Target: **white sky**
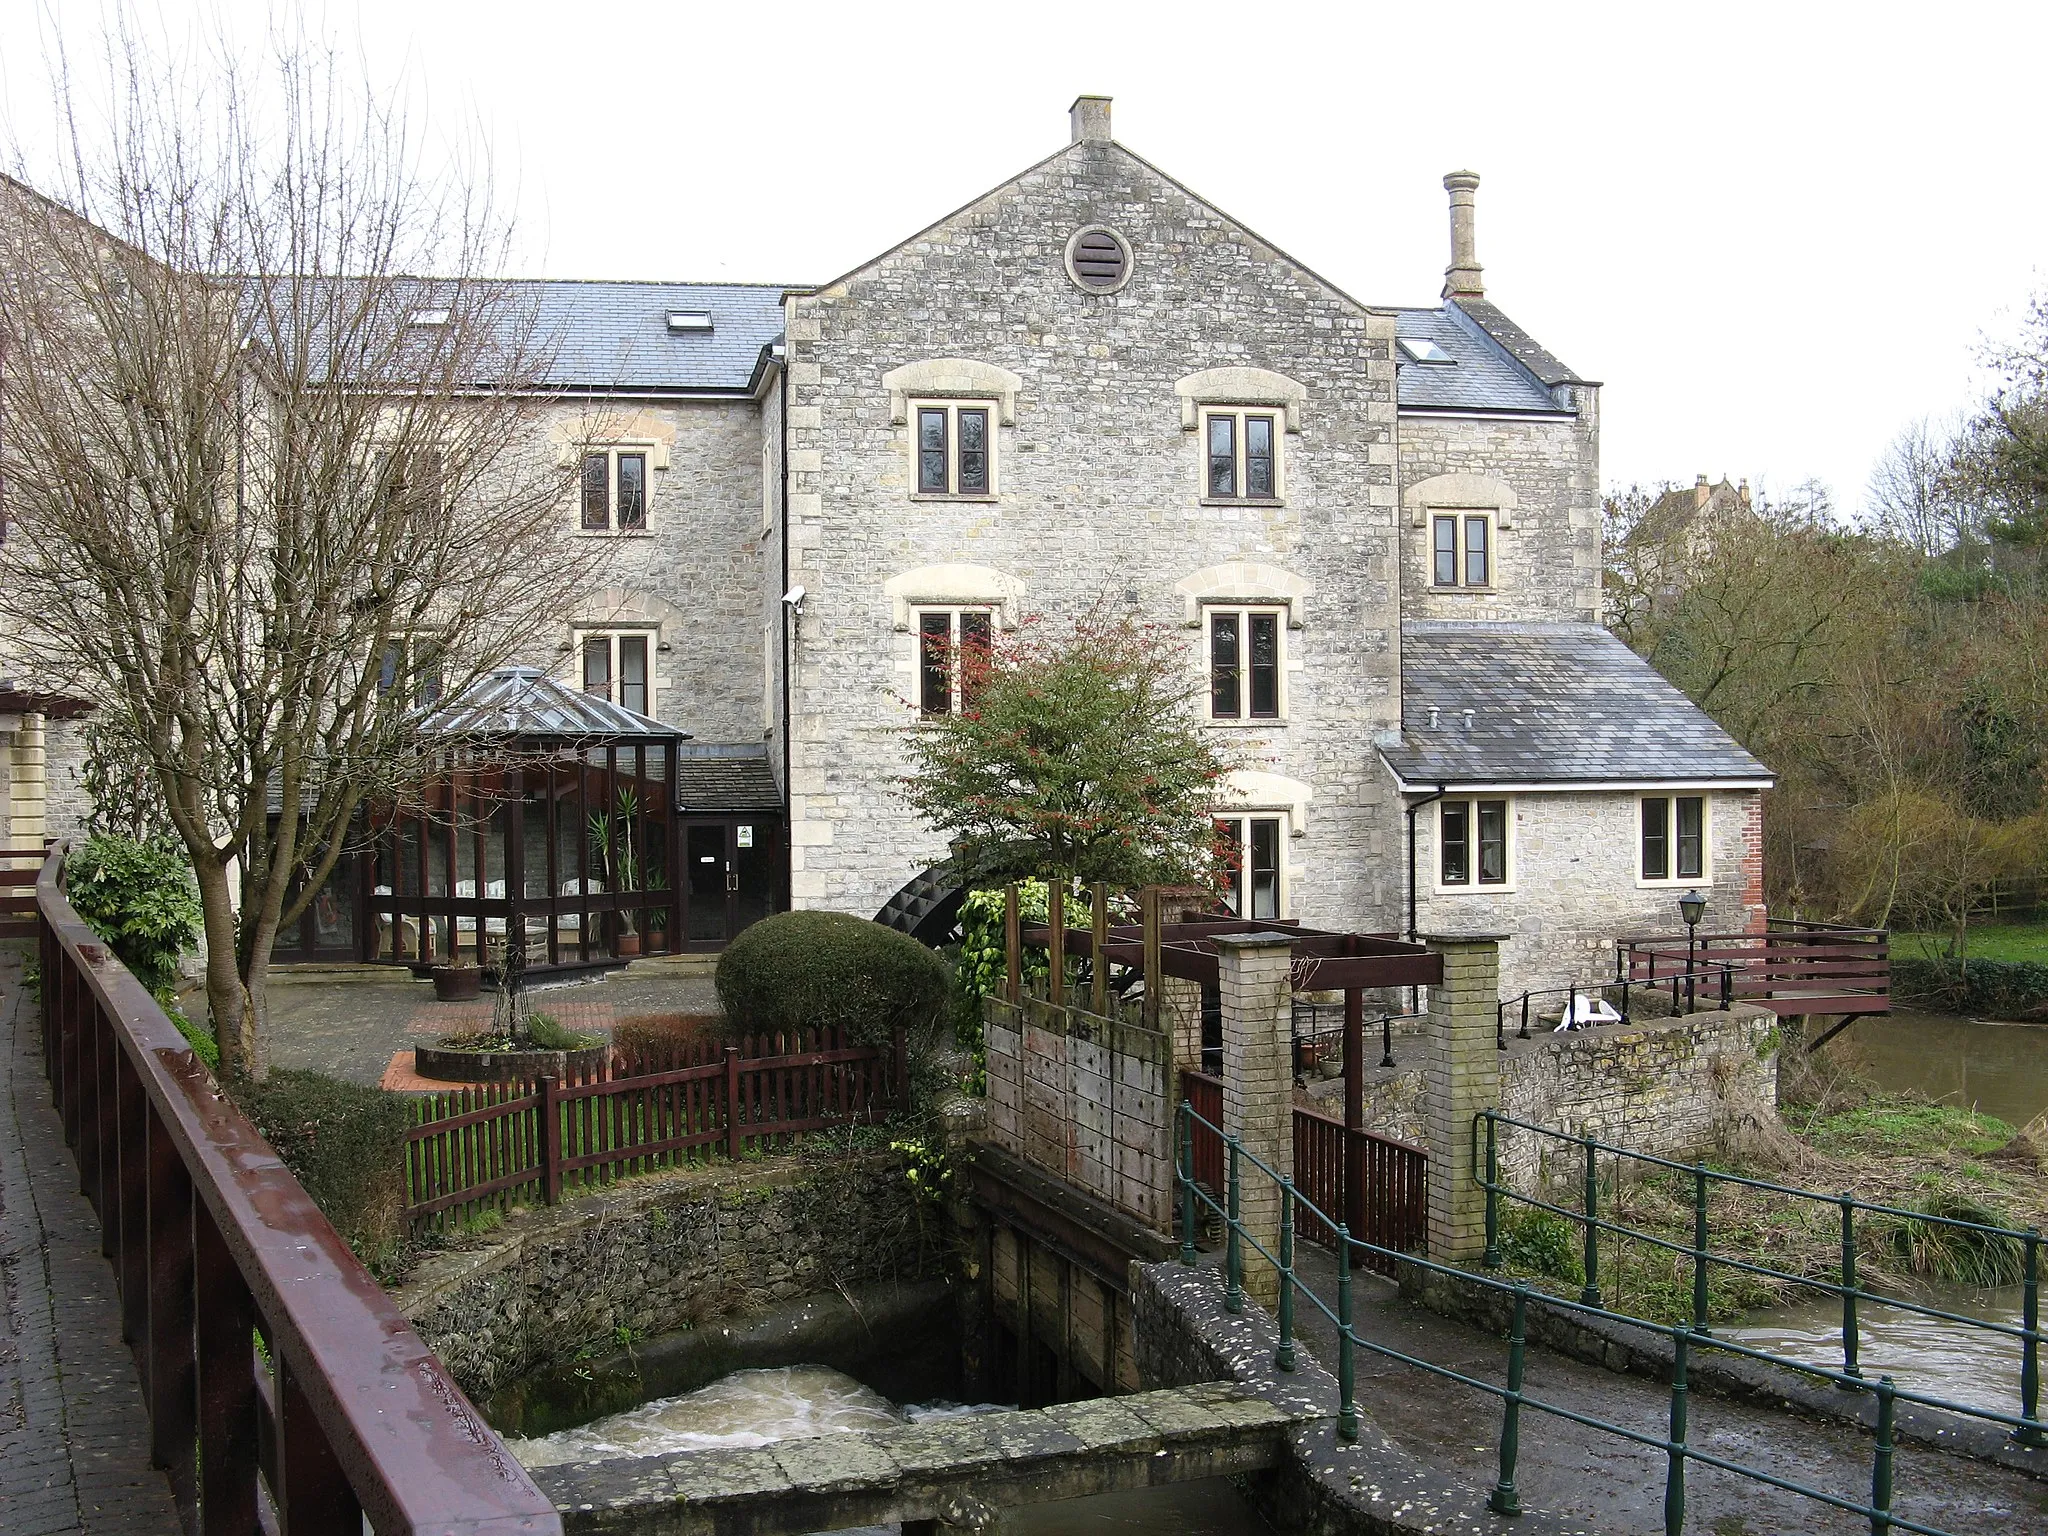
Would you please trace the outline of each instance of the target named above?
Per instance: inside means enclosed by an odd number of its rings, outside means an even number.
[[[1445,169],[1479,170],[1479,249],[1491,297],[1582,374],[1605,381],[1603,463],[1609,485],[1728,472],[1782,490],[1817,475],[1853,510],[1878,451],[1910,419],[1955,410],[1978,386],[1976,352],[2048,277],[2048,178],[2041,173],[2040,63],[2048,54],[2048,5],[1665,5],[1321,4],[808,4],[637,0],[334,0],[325,23],[453,128],[473,113],[518,184],[529,270],[559,276],[816,281],[838,274],[1061,146],[1069,100],[1082,91],[1114,95],[1116,137],[1365,301],[1433,303],[1446,259]],[[93,0],[0,0],[0,89],[11,126],[33,147],[49,118],[40,60],[51,2],[69,31],[93,20]],[[263,0],[160,1],[173,30],[216,10],[238,32],[262,25]]]

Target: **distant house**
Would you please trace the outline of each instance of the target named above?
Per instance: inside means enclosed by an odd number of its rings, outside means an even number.
[[[536,294],[559,343],[548,387],[561,397],[549,444],[575,472],[559,536],[607,541],[615,557],[604,589],[572,595],[562,633],[528,660],[564,683],[681,731],[672,850],[682,947],[718,948],[752,915],[785,903],[916,921],[947,848],[903,800],[904,732],[963,705],[946,657],[1033,615],[1072,616],[1106,593],[1182,633],[1204,725],[1248,750],[1214,809],[1239,865],[1228,900],[1239,912],[1345,930],[1503,931],[1503,989],[1587,980],[1608,964],[1617,934],[1671,931],[1676,895],[1697,886],[1718,929],[1761,927],[1761,793],[1771,774],[1601,626],[1599,387],[1558,360],[1488,298],[1475,252],[1475,174],[1449,174],[1451,259],[1435,306],[1364,304],[1112,138],[1107,98],[1074,103],[1070,144],[891,248],[821,286],[548,281]],[[344,868],[332,896],[367,915],[374,876]],[[1706,487],[1676,545],[1711,534],[1720,488]],[[616,427],[597,445],[578,437],[597,403]]]
[[[1626,544],[1640,589],[1658,599],[1673,596],[1685,585],[1688,571],[1712,552],[1717,541],[1732,528],[1757,522],[1747,479],[1731,484],[1725,476],[1715,484],[1702,472],[1691,488],[1673,487],[1662,492],[1628,533]]]

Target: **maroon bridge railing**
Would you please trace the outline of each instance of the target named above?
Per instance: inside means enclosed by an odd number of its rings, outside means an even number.
[[[881,1119],[904,1103],[908,1043],[900,1030],[892,1049],[846,1046],[837,1030],[814,1029],[752,1039],[739,1046],[705,1045],[673,1052],[662,1070],[624,1076],[485,1086],[426,1097],[406,1138],[407,1221],[415,1228],[463,1219],[481,1209],[536,1198],[552,1205],[564,1196],[631,1174],[785,1148],[800,1134],[859,1120]]]
[[[1708,974],[1728,967],[1735,1001],[1771,1001],[1780,1013],[1820,1015],[1885,1014],[1890,1010],[1888,933],[1884,930],[1787,919],[1771,919],[1763,933],[1700,933],[1690,943],[1684,934],[1617,940],[1617,979],[1634,985],[1664,986],[1687,970],[1688,956],[1700,990],[1711,989],[1718,1007],[1719,981]]]
[[[1301,1196],[1324,1212],[1343,1212],[1354,1237],[1390,1250],[1413,1251],[1425,1246],[1427,1227],[1427,1154],[1423,1149],[1365,1130],[1347,1133],[1343,1121],[1296,1105],[1293,1111],[1293,1179]],[[1195,1180],[1220,1197],[1224,1194],[1227,1174],[1222,1136],[1207,1126],[1195,1125],[1192,1145]],[[1223,1124],[1223,1081],[1215,1076],[1182,1070],[1182,1097],[1209,1126]],[[1326,1247],[1335,1247],[1335,1230],[1312,1215],[1303,1214],[1298,1236]],[[1395,1261],[1382,1255],[1359,1252],[1354,1261],[1390,1274]],[[1346,1162],[1355,1169],[1356,1194],[1346,1199]]]
[[[250,1122],[225,1097],[156,1002],[79,918],[60,888],[61,847],[46,862],[37,885],[45,1068],[118,1284],[123,1337],[135,1351],[148,1415],[151,1462],[165,1470],[189,1530],[240,1536],[281,1528],[292,1536],[360,1536],[365,1516],[378,1536],[451,1532],[560,1534],[560,1518]]]
[[[8,848],[0,845],[0,939],[34,938],[38,931],[36,921],[35,888],[46,852],[42,847]]]

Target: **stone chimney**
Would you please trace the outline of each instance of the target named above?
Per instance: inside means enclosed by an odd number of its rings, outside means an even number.
[[[1752,496],[1748,482],[1745,477],[1739,482],[1738,493],[1740,504],[1744,510],[1752,510]]]
[[[1694,493],[1695,510],[1706,507],[1711,495],[1708,478],[1704,473],[1699,473],[1696,478]]]
[[[1111,141],[1111,97],[1105,96],[1083,95],[1076,98],[1070,108],[1071,143],[1106,143]]]
[[[1478,299],[1484,297],[1481,267],[1476,258],[1475,225],[1475,194],[1480,178],[1476,172],[1455,171],[1443,177],[1443,184],[1449,194],[1451,245],[1451,262],[1446,271],[1442,296],[1447,299],[1458,297]]]

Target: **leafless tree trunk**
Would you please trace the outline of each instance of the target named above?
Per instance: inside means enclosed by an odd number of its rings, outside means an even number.
[[[266,968],[277,933],[298,919],[334,867],[365,804],[401,794],[415,768],[405,719],[435,686],[454,692],[550,630],[599,573],[603,542],[560,539],[574,457],[544,446],[536,426],[550,347],[528,289],[501,281],[508,232],[482,173],[424,174],[403,113],[383,106],[320,47],[274,37],[256,66],[217,42],[202,61],[174,59],[117,24],[103,83],[55,69],[68,137],[52,200],[0,183],[0,474],[9,529],[0,557],[0,620],[40,673],[94,696],[101,732],[149,771],[196,871],[205,917],[208,1000],[227,1072],[262,1075]]]

